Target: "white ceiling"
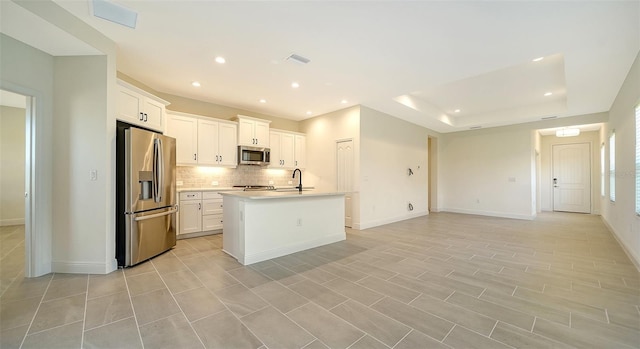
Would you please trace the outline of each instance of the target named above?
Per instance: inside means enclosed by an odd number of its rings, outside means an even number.
[[[516,2],[498,1],[297,1],[287,2],[265,1],[113,1],[138,13],[137,29],[131,29],[91,16],[91,2],[55,0],[58,4],[115,41],[119,47],[118,70],[162,92],[296,120],[333,111],[356,104],[364,105],[440,132],[464,130],[476,126],[488,127],[533,121],[548,116],[562,117],[608,111],[640,48],[640,1],[520,1]],[[285,60],[292,52],[308,58],[312,61],[304,65]],[[226,57],[227,64],[216,64],[213,59],[218,55]],[[198,89],[190,85],[197,80],[202,84]],[[293,81],[299,82],[299,89],[290,88]],[[541,62],[531,62],[535,57],[546,57]],[[544,92],[553,92],[553,96],[543,97]]]

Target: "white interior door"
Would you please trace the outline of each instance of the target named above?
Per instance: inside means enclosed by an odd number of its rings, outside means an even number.
[[[590,213],[591,205],[590,143],[578,143],[576,144],[553,145],[553,175],[552,179],[553,187],[553,207],[554,211],[559,211],[585,213]]]
[[[344,141],[338,141],[336,145],[337,175],[337,191],[341,192],[345,192],[345,227],[352,227],[352,202],[353,180],[353,140],[346,140]]]

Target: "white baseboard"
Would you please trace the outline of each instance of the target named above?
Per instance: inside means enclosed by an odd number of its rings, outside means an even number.
[[[627,256],[631,261],[634,265],[636,269],[640,272],[640,256],[636,255],[624,242],[620,237],[620,236],[616,231],[607,221],[604,216],[600,216],[607,229],[612,232],[612,234]]]
[[[355,223],[352,228],[356,230],[361,230],[375,227],[383,225],[398,222],[427,215],[430,213],[427,211],[418,211],[420,212],[410,213],[405,215],[392,217],[383,219],[365,222]]]
[[[532,220],[536,218],[536,214],[525,215],[527,214],[516,214],[501,212],[487,211],[477,210],[459,209],[449,208],[445,208],[440,210],[440,212],[446,212],[466,214],[486,216],[494,217],[515,219],[526,220]]]
[[[108,263],[86,262],[72,262],[54,261],[52,264],[52,271],[58,273],[90,274],[107,274],[117,269],[117,262],[114,258],[114,260]],[[115,269],[114,266],[113,261],[115,261]]]
[[[4,219],[0,220],[0,226],[7,226],[20,225],[24,225],[25,223],[25,222],[24,218],[16,218],[12,219]]]

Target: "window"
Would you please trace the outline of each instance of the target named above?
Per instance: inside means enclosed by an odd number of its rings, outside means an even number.
[[[600,147],[600,176],[601,182],[600,180],[601,197],[605,197],[606,194],[605,189],[605,173],[606,169],[605,164],[605,143],[602,143]]]
[[[635,112],[635,140],[636,144],[635,159],[636,177],[635,175],[635,211],[637,215],[640,215],[640,105],[637,105]]]
[[[609,139],[609,150],[610,154],[609,165],[609,182],[610,188],[609,197],[611,202],[615,202],[615,180],[616,176],[615,167],[615,131],[613,131]]]

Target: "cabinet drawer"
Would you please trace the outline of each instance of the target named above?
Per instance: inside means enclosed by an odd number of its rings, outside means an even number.
[[[212,215],[202,216],[202,231],[221,229],[223,228],[223,215],[221,214],[216,214]]]
[[[218,214],[222,214],[223,212],[223,201],[219,199],[206,199],[208,200],[203,200],[203,209],[202,214],[205,215]]]
[[[205,199],[218,199],[222,200],[223,197],[221,196],[219,192],[203,192],[202,195],[203,195],[202,198]]]
[[[202,192],[181,192],[180,195],[180,200],[200,200],[202,197]]]

